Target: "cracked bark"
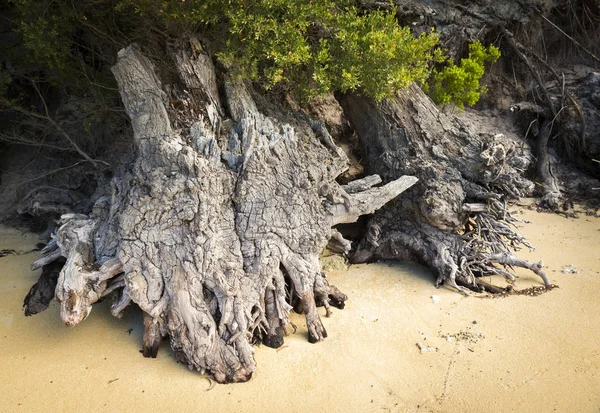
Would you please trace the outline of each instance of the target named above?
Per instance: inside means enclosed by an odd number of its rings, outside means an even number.
[[[380,188],[358,183],[348,192],[334,181],[349,165],[344,152],[335,145],[324,125],[298,116],[291,123],[263,114],[253,100],[251,90],[239,82],[227,81],[224,89],[231,119],[225,118],[211,61],[194,40],[176,52],[173,60],[180,76],[180,84],[163,86],[152,65],[134,45],[121,51],[113,69],[134,133],[136,156],[134,165],[123,170],[113,182],[111,194],[99,198],[90,216],[64,215],[56,236],[57,251],[68,260],[59,275],[56,297],[61,304],[61,316],[66,325],[75,325],[87,317],[95,301],[109,294],[118,296],[112,312],[117,315],[132,301],[145,312],[144,356],[154,358],[161,338],[168,337],[178,360],[201,372],[211,374],[219,383],[248,381],[256,367],[251,342],[259,341],[274,347],[281,346],[292,304],[306,315],[309,342],[318,342],[327,336],[316,306],[343,308],[346,296],[327,282],[317,258],[334,233],[339,243],[344,239],[331,228],[338,223],[355,221],[362,214],[372,213],[415,183],[415,177],[399,176]],[[48,248],[48,257],[57,255]]]
[[[438,277],[437,284],[446,283],[460,291],[466,292],[464,286],[478,290],[477,277],[498,274],[512,280],[513,276],[506,269],[507,265],[520,266],[530,269],[541,277],[546,287],[550,285],[539,264],[531,264],[514,257],[514,250],[522,246],[531,247],[514,229],[515,220],[507,210],[503,199],[518,198],[531,192],[533,184],[521,176],[530,163],[529,152],[523,143],[510,140],[500,134],[492,135],[473,132],[457,118],[444,115],[415,84],[406,90],[399,92],[396,98],[376,103],[364,97],[352,94],[345,96],[342,103],[347,117],[358,134],[362,143],[367,172],[380,175],[385,182],[404,174],[413,175],[419,178],[419,183],[376,213],[369,223],[367,233],[352,257],[352,262],[364,262],[376,259],[394,259],[419,261],[431,267]]]

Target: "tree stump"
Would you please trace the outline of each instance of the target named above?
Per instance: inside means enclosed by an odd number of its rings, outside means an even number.
[[[396,98],[377,103],[360,95],[350,94],[344,97],[342,104],[346,115],[360,138],[367,172],[380,175],[385,182],[406,174],[418,177],[419,183],[376,213],[369,223],[367,233],[352,258],[353,262],[364,262],[376,259],[395,259],[419,261],[431,267],[437,275],[437,284],[446,283],[461,291],[467,287],[479,290],[482,285],[477,277],[498,274],[514,278],[504,267],[498,267],[493,264],[525,267],[540,275],[546,286],[550,285],[540,263],[532,264],[513,256],[513,249],[530,245],[511,227],[516,221],[506,209],[504,199],[517,198],[529,194],[534,185],[522,177],[530,162],[529,151],[524,143],[513,141],[500,134],[495,135],[475,133],[457,118],[443,114],[416,84],[407,89],[398,93]]]
[[[99,198],[90,216],[71,214],[62,217],[53,254],[68,259],[59,276],[56,297],[61,305],[61,317],[68,326],[84,321],[95,301],[111,293],[117,297],[111,311],[118,316],[131,301],[145,312],[144,356],[155,357],[160,337],[168,337],[178,360],[201,372],[211,374],[219,383],[248,381],[256,367],[251,342],[260,341],[272,347],[281,347],[292,304],[306,316],[309,342],[318,342],[327,336],[316,305],[343,307],[346,296],[328,283],[320,268],[319,255],[334,233],[333,225],[356,221],[360,215],[372,213],[418,181],[413,176],[400,176],[377,188],[365,183],[347,193],[334,179],[348,168],[347,156],[335,144],[323,124],[299,115],[286,117],[262,114],[245,84],[231,80],[224,83],[227,110],[222,106],[212,61],[194,39],[173,56],[180,82],[163,86],[150,61],[133,45],[121,51],[113,71],[134,132],[136,162],[117,174],[110,193]]]

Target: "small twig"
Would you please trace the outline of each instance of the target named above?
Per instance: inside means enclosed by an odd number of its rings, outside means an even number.
[[[60,151],[72,151],[72,148],[67,148],[59,147],[54,145],[48,144],[40,140],[40,141],[30,139],[23,137],[17,136],[13,136],[2,133],[0,133],[0,141],[3,141],[12,144],[28,146],[36,146],[52,148],[52,149]]]
[[[60,132],[69,142],[77,152],[95,167],[97,167],[97,161],[93,159],[82,150],[66,131],[65,132],[56,121],[50,116],[49,111],[44,98],[36,83],[31,79],[31,83],[40,98],[42,103],[44,107],[45,115],[46,120]]]
[[[290,347],[287,345],[283,345],[285,346],[282,346],[276,349],[276,352],[279,352],[284,349]]]

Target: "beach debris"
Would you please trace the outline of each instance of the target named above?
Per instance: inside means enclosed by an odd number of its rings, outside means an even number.
[[[434,347],[428,346],[419,342],[416,343],[416,344],[419,349],[421,353],[421,354],[429,352],[434,352],[438,351],[438,349]]]
[[[578,272],[578,270],[572,264],[568,264],[568,265],[562,267],[561,272],[561,273],[566,274],[577,274]]]
[[[470,343],[474,344],[479,342],[479,340],[486,338],[482,333],[473,331],[471,329],[468,325],[465,330],[460,330],[459,333],[442,335],[442,337],[446,339],[447,342],[455,342],[453,341]]]
[[[432,295],[431,297],[432,301],[434,304],[438,304],[440,301],[440,297],[436,295]]]
[[[284,349],[289,347],[288,345],[284,345],[276,349],[276,352],[279,352]]]

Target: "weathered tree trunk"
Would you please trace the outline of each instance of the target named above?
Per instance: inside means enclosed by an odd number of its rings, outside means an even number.
[[[512,279],[511,273],[493,264],[525,267],[537,273],[548,287],[549,283],[541,268],[541,263],[533,264],[517,259],[511,251],[521,245],[530,245],[510,227],[514,220],[505,208],[504,198],[516,198],[530,193],[533,185],[521,176],[529,164],[528,150],[524,144],[510,140],[502,135],[477,134],[471,131],[457,118],[444,115],[415,84],[392,99],[377,103],[352,93],[344,98],[342,104],[348,118],[361,140],[367,172],[380,175],[386,182],[407,173],[419,177],[419,183],[376,213],[369,223],[367,234],[354,254],[353,262],[363,262],[379,258],[421,261],[430,266],[438,274],[438,284],[444,282],[462,291],[464,286],[478,289],[478,276],[500,274]]]
[[[334,234],[333,225],[355,221],[361,214],[370,214],[417,182],[413,176],[399,177],[378,188],[367,182],[345,190],[334,179],[349,166],[345,154],[333,142],[323,124],[298,116],[287,119],[291,124],[261,114],[245,85],[229,81],[224,87],[231,119],[225,119],[212,62],[195,40],[173,58],[182,83],[163,87],[149,60],[134,46],[121,51],[113,71],[119,84],[121,96],[132,123],[137,154],[134,166],[114,180],[111,196],[100,197],[90,216],[66,215],[56,235],[56,248],[67,261],[58,278],[56,297],[60,302],[62,320],[70,326],[79,323],[90,313],[92,303],[112,292],[117,297],[112,313],[118,315],[132,301],[145,312],[144,356],[155,357],[161,337],[168,336],[178,359],[193,368],[213,375],[218,382],[238,382],[248,380],[256,368],[251,343],[256,340],[275,347],[282,345],[292,303],[306,315],[309,341],[316,342],[328,336],[317,312],[317,305],[343,307],[346,296],[326,281],[317,257]]]

